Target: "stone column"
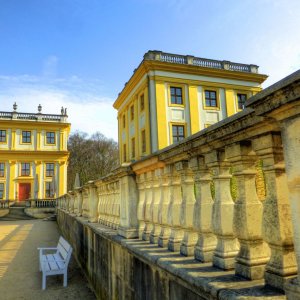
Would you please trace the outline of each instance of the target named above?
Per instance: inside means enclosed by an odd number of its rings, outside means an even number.
[[[129,169],[125,168],[118,176],[120,179],[120,224],[118,230],[118,234],[126,238],[134,238],[138,237],[138,221],[137,216],[138,196],[138,192],[135,178],[135,174]]]
[[[150,209],[152,215],[153,227],[150,236],[150,243],[157,244],[158,240],[161,230],[158,217],[159,213],[159,205],[161,197],[162,191],[162,168],[159,168],[154,171],[153,183],[152,187],[153,187],[152,201]]]
[[[82,214],[82,188],[76,188],[74,191],[75,200],[74,203],[74,214],[78,215],[76,216],[81,216]]]
[[[213,228],[213,232],[217,237],[217,245],[213,257],[213,265],[225,270],[233,269],[235,265],[235,258],[238,252],[238,243],[233,231],[233,223],[234,203],[231,196],[230,187],[230,181],[231,177],[230,170],[230,163],[225,160],[225,152],[214,150],[205,155],[205,161],[207,165],[213,173],[213,178],[215,185],[215,198],[213,208],[212,220]]]
[[[95,184],[97,187],[98,205],[98,223],[103,224],[104,217],[103,212],[103,203],[104,199],[103,194],[104,185],[103,185],[102,181],[96,181]]]
[[[145,225],[142,236],[143,241],[144,240],[149,240],[150,238],[150,234],[152,230],[152,218],[150,210],[150,208],[152,200],[152,192],[153,194],[152,185],[152,171],[148,171],[145,175],[145,213],[144,217]]]
[[[160,201],[159,205],[158,214],[159,223],[161,227],[161,231],[158,240],[158,245],[161,247],[167,247],[171,231],[168,221],[168,211],[170,200],[170,193],[171,171],[171,167],[172,166],[168,165],[164,167],[162,177],[162,183],[161,188],[162,188]]]
[[[96,185],[95,187],[94,181],[90,181],[88,182],[89,202],[89,217],[88,217],[90,222],[97,222],[98,218],[98,199]]]
[[[217,242],[216,238],[212,231],[212,222],[213,200],[211,190],[211,184],[212,180],[211,175],[204,161],[204,157],[193,157],[189,162],[189,166],[193,171],[195,175],[195,198],[194,219],[193,226],[195,231],[198,231],[198,239],[195,248],[195,258],[200,261],[205,262],[212,262],[213,253],[215,250]]]
[[[180,252],[182,255],[189,256],[194,255],[194,249],[197,241],[198,233],[194,230],[193,225],[193,221],[195,200],[194,179],[194,175],[192,171],[188,165],[188,161],[181,161],[175,164],[175,166],[177,171],[180,175],[181,179],[182,195],[180,222],[184,232],[183,238],[181,242],[180,248]]]
[[[282,143],[280,134],[269,134],[255,139],[253,142],[254,148],[257,154],[263,162],[263,168],[266,185],[266,198],[264,202],[263,235],[271,250],[271,257],[266,267],[265,278],[266,283],[279,289],[283,289],[285,281],[292,276],[297,274],[297,269],[293,241],[293,232],[291,220],[290,204],[288,196],[287,181],[284,162]]]
[[[176,167],[172,166],[171,182],[170,191],[170,203],[168,211],[168,225],[170,223],[171,231],[168,243],[168,249],[175,252],[180,251],[180,247],[183,236],[183,232],[180,221],[182,197],[181,182],[179,174],[176,171]]]
[[[262,238],[262,226],[263,208],[262,204],[258,199],[256,189],[256,166],[257,158],[252,148],[251,142],[245,141],[246,142],[236,143],[225,147],[226,159],[232,163],[233,173],[237,181],[237,199],[234,208],[234,231],[240,243],[240,249],[236,258],[235,273],[243,277],[253,280],[263,278],[266,263],[269,259],[269,250],[264,242]]]
[[[69,197],[69,204],[67,208],[67,211],[71,213],[74,213],[74,199],[75,201],[74,197],[74,193],[73,191],[69,191],[68,193]]]
[[[113,184],[114,188],[113,201],[113,206],[112,210],[113,220],[112,219],[113,224],[113,228],[116,229],[119,227],[120,221],[120,183],[119,181],[115,181]]]
[[[139,227],[138,231],[139,233],[139,238],[142,239],[142,236],[145,225],[145,203],[145,174],[143,173],[137,176],[138,181],[137,179],[138,185],[137,183],[138,189],[138,196],[139,194],[138,200],[139,198],[138,205],[138,210],[137,215]]]

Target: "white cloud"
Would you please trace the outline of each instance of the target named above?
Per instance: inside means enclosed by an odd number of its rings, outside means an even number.
[[[26,75],[20,76],[0,76],[0,111],[12,111],[12,106],[15,101],[18,105],[18,112],[37,112],[37,105],[42,104],[42,113],[59,114],[62,106],[67,108],[68,120],[72,125],[72,131],[82,131],[91,134],[99,131],[109,138],[117,139],[117,126],[116,111],[112,108],[113,99],[102,97],[99,86],[92,81],[88,82],[75,76],[69,78],[57,78],[53,80],[47,80],[38,77]],[[83,86],[87,90],[82,90]]]

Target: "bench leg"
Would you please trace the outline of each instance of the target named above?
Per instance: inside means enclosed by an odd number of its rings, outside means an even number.
[[[64,273],[63,286],[66,287],[67,285],[67,272]]]
[[[44,272],[42,274],[42,290],[45,290],[46,288],[46,276]]]

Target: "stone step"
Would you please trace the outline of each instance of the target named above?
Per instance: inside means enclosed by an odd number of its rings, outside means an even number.
[[[7,221],[24,220],[31,220],[35,218],[30,217],[25,214],[24,209],[23,207],[10,207],[9,212],[9,214],[1,218],[0,219],[2,221]]]

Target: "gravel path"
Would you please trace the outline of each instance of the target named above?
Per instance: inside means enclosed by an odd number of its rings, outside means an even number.
[[[24,221],[0,221],[0,300],[20,299],[27,300],[60,299],[82,299],[87,300],[96,298],[94,294],[90,289],[88,283],[75,260],[72,256],[68,271],[68,286],[63,288],[62,283],[63,275],[47,277],[47,287],[45,291],[41,291],[41,284],[42,276],[38,269],[38,247],[52,247],[57,245],[59,234],[58,228],[55,222],[51,221],[33,220],[28,220]]]

